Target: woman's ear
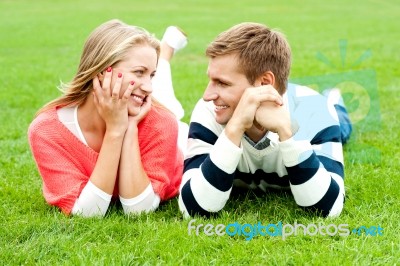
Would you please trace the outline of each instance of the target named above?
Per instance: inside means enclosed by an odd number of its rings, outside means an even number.
[[[100,85],[102,85],[102,82],[104,78],[103,72],[102,72],[98,74],[98,78],[99,78]]]

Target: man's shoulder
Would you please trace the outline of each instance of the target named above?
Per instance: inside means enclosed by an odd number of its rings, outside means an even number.
[[[194,122],[202,124],[217,124],[215,117],[214,105],[211,101],[207,102],[202,99],[200,99],[196,104],[193,110],[191,117],[190,122]]]
[[[326,101],[324,96],[319,93],[318,91],[307,86],[291,83],[289,83],[288,86],[287,93],[288,97],[293,98],[297,100],[297,102],[302,101],[315,100],[324,102]]]
[[[207,102],[202,99],[200,99],[196,104],[191,116],[190,122],[190,126],[193,132],[195,130],[201,132],[208,132],[210,131],[217,136],[221,134],[225,126],[217,123],[215,117],[215,113],[214,109],[215,107],[212,101]]]
[[[211,115],[215,117],[214,108],[215,107],[212,101],[204,101],[202,98],[198,100],[194,108],[194,110],[200,111],[204,111]]]
[[[338,125],[338,119],[336,111],[333,105],[328,104],[327,98],[318,92],[308,87],[295,84],[289,84],[287,94],[292,120],[296,123],[296,127],[299,128],[298,136],[302,139],[311,139],[318,133],[327,128]]]
[[[301,85],[295,84],[289,84],[288,89],[286,95],[288,103],[290,107],[290,112],[300,112],[298,111],[309,113],[319,113],[323,112],[328,111],[329,108],[326,97],[321,94],[317,91],[309,87]]]

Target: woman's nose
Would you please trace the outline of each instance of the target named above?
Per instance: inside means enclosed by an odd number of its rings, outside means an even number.
[[[152,85],[151,79],[146,80],[148,79],[146,79],[142,84],[140,88],[144,91],[148,93],[148,94],[152,93],[153,90]]]

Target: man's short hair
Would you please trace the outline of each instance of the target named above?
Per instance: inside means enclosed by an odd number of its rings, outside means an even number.
[[[218,35],[214,41],[206,48],[206,55],[211,58],[224,55],[233,54],[237,54],[239,71],[245,75],[250,84],[254,84],[255,80],[267,71],[271,71],[275,75],[276,83],[275,87],[281,95],[285,92],[290,71],[291,61],[291,52],[290,47],[284,35],[277,31],[273,30],[262,24],[256,23],[246,22],[234,26]]]

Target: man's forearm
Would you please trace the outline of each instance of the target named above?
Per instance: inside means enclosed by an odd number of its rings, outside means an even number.
[[[233,179],[236,168],[239,162],[242,150],[232,143],[224,133],[222,133],[212,148],[209,155],[204,157],[199,167],[193,167],[190,165],[186,165],[186,169],[183,178],[183,183],[180,195],[180,207],[181,211],[189,215],[199,214],[202,215],[208,215],[212,212],[218,212],[224,207],[229,197],[231,189],[233,185]]]

